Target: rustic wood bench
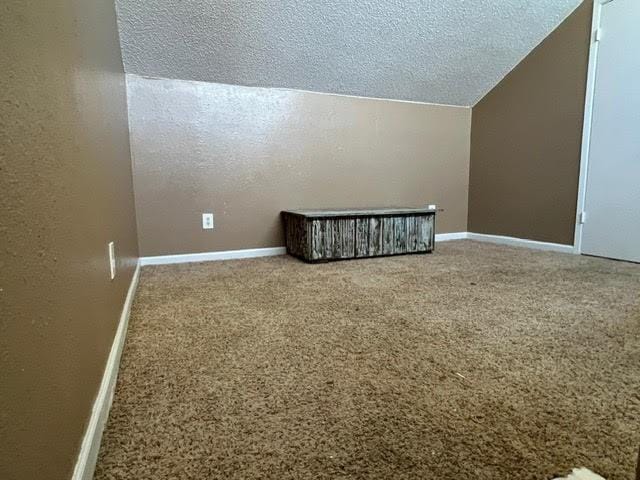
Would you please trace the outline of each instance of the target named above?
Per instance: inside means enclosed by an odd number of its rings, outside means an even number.
[[[289,210],[281,212],[283,223],[287,252],[306,261],[311,262],[414,253],[431,253],[434,247],[435,219],[435,210],[423,208],[382,208],[378,209],[334,210]]]

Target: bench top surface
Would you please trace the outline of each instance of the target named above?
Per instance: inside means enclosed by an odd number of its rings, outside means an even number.
[[[349,209],[304,209],[286,210],[281,213],[295,215],[313,218],[352,216],[366,216],[389,215],[400,215],[423,214],[435,213],[437,210],[426,208],[396,207],[389,207],[387,208]]]

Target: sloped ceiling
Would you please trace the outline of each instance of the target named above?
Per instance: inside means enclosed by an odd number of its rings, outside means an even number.
[[[579,0],[308,0],[116,0],[125,72],[142,75],[254,86],[290,88],[332,93],[468,106],[473,105],[496,84],[579,4]]]

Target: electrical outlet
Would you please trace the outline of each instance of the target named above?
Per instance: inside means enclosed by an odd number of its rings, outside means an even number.
[[[112,281],[115,277],[116,271],[115,248],[114,243],[113,241],[108,243],[108,252],[109,260],[110,274],[110,278]]]
[[[214,220],[213,213],[203,213],[202,216],[202,228],[205,229],[213,229],[214,227]]]
[[[437,205],[433,204],[429,204],[431,205],[428,205],[428,209],[433,210],[437,210]]]

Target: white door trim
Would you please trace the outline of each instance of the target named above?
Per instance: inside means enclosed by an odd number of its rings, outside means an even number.
[[[582,254],[582,232],[583,220],[582,215],[584,211],[586,195],[587,176],[592,124],[594,93],[598,52],[599,42],[596,38],[597,33],[600,23],[601,13],[603,5],[614,0],[593,0],[593,7],[587,78],[581,149],[579,178],[575,228],[574,237],[574,253],[578,254]]]

